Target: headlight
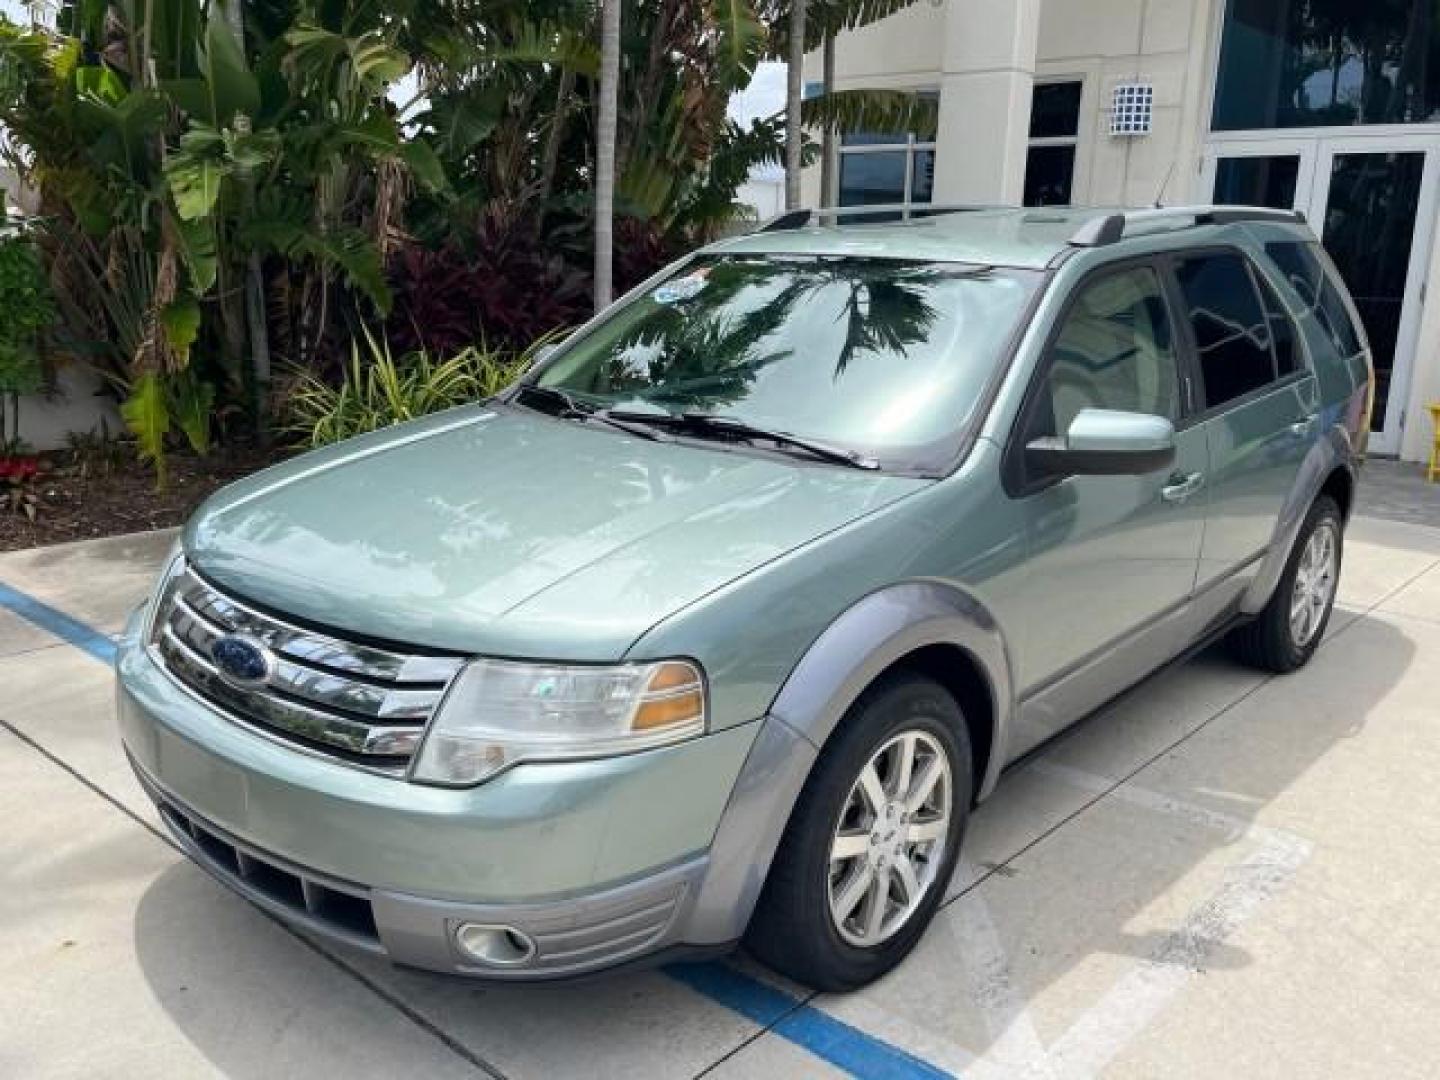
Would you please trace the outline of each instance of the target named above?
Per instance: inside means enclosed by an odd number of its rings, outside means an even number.
[[[457,677],[433,718],[410,775],[416,781],[450,785],[474,785],[516,762],[591,758],[635,751],[682,740],[705,731],[706,707],[703,677],[696,664],[675,660],[604,667],[544,665],[484,659],[469,663]]]

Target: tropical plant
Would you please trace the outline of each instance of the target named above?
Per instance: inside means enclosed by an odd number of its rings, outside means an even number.
[[[587,274],[553,245],[536,238],[526,223],[509,225],[489,218],[477,227],[477,241],[469,251],[454,242],[433,250],[410,244],[396,254],[390,263],[395,302],[384,336],[401,351],[423,348],[446,356],[481,338],[499,348],[518,351],[554,328],[576,325],[589,317],[593,302]],[[643,271],[665,260],[665,253],[652,253],[641,238],[630,244],[622,221],[616,277],[623,287],[634,282],[631,260],[638,253],[644,260]]]
[[[385,6],[302,2],[282,8],[234,1],[227,4],[80,3],[62,10],[57,32],[0,25],[0,120],[12,132],[11,162],[39,195],[47,226],[52,278],[63,285],[61,338],[73,353],[97,361],[119,394],[139,451],[162,471],[167,436],[174,430],[202,452],[209,444],[214,413],[225,401],[245,404],[251,432],[262,436],[267,426],[270,356],[305,364],[347,325],[389,310],[383,255],[402,225],[403,194],[412,186],[443,192],[444,172],[426,143],[403,136],[386,93],[414,64],[446,12],[422,0]],[[463,15],[451,12],[450,26],[463,25]]]
[[[137,451],[163,475],[166,448],[265,435],[279,398],[270,389],[272,368],[338,381],[365,326],[381,326],[400,352],[422,346],[439,356],[484,339],[505,350],[522,348],[545,330],[585,318],[587,294],[608,295],[730,227],[747,212],[736,194],[754,165],[781,161],[787,121],[781,113],[740,127],[727,116],[727,104],[766,53],[786,55],[791,8],[780,0],[627,0],[617,29],[618,4],[585,0],[486,0],[486,4],[402,0],[380,5],[353,0],[75,1],[61,6],[54,30],[0,24],[0,121],[10,136],[0,150],[38,197],[45,267],[56,292],[55,352],[93,364],[119,399]],[[803,101],[800,120],[832,130],[914,111],[912,94],[845,91]],[[807,0],[806,50],[823,34],[897,10],[901,0]],[[617,77],[601,80],[602,14],[607,66]],[[614,138],[608,138],[610,88],[614,90]],[[613,171],[597,151],[613,144]],[[612,257],[599,257],[612,230]]]
[[[86,432],[69,432],[66,438],[67,462],[83,478],[107,476],[117,472],[132,455],[133,449],[128,441],[115,436],[110,430],[108,423],[103,416],[96,427]]]
[[[301,444],[318,447],[490,397],[512,382],[530,359],[492,351],[481,345],[472,345],[443,360],[424,350],[396,356],[388,343],[362,329],[362,336],[352,342],[348,361],[337,385],[304,370],[295,371],[286,396],[289,433]]]
[[[54,314],[53,298],[35,247],[30,237],[16,230],[0,238],[0,454],[13,450],[19,442],[19,395],[36,392],[43,386],[44,376],[41,359],[41,339]]]

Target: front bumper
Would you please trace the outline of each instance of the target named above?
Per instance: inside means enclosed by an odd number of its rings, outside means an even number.
[[[623,964],[678,944],[684,917],[709,864],[704,856],[624,885],[567,900],[524,904],[483,905],[426,899],[342,881],[310,870],[238,839],[166,796],[131,758],[132,767],[179,845],[194,862],[263,909],[309,932],[404,965],[454,974],[496,978],[535,979],[563,977]],[[523,966],[479,963],[455,947],[455,930],[466,923],[515,928],[535,950]]]
[[[373,775],[301,753],[242,728],[174,682],[132,638],[125,639],[118,654],[118,710],[122,739],[135,771],[180,845],[195,861],[268,911],[308,930],[405,965],[452,973],[514,979],[552,978],[616,966],[676,945],[719,946],[738,937],[749,909],[717,913],[714,898],[750,891],[733,887],[735,859],[717,876],[709,850],[733,804],[732,795],[762,724],[757,722],[666,748],[600,761],[523,765],[474,789],[441,789]],[[535,944],[533,957],[513,966],[478,963],[455,946],[454,929],[463,922],[514,928]]]

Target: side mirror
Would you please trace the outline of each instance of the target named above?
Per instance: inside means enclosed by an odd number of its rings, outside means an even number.
[[[1164,469],[1173,463],[1175,456],[1175,431],[1171,421],[1161,416],[1085,407],[1073,420],[1064,436],[1038,438],[1027,444],[1025,454],[1027,464],[1037,475],[1055,477],[1074,475],[1139,475]]]

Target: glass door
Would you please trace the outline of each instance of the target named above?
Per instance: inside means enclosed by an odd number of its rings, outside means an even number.
[[[1416,351],[1435,206],[1440,136],[1388,132],[1330,137],[1319,134],[1242,139],[1224,136],[1211,139],[1203,162],[1201,188],[1210,202],[1298,209],[1305,214],[1337,266],[1355,300],[1371,344],[1376,374],[1376,390],[1370,450],[1381,454],[1398,453],[1405,417],[1410,370]]]
[[[1416,353],[1435,203],[1437,140],[1434,136],[1411,136],[1381,140],[1370,137],[1339,138],[1322,141],[1317,163],[1310,219],[1353,296],[1371,345],[1376,376],[1376,389],[1370,449],[1380,453],[1398,453],[1408,397],[1410,369]]]

